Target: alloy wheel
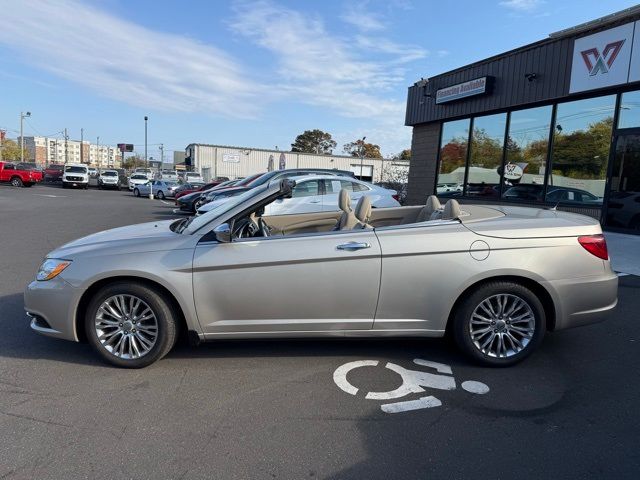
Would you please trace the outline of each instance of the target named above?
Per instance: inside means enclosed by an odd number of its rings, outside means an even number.
[[[497,294],[489,297],[480,302],[473,312],[469,324],[469,333],[472,341],[476,348],[485,355],[494,358],[508,358],[518,354],[525,349],[530,342],[534,334],[536,325],[536,318],[532,308],[526,301],[517,295],[509,294]]]
[[[94,323],[98,340],[104,349],[114,356],[124,359],[134,359],[142,357],[150,352],[155,345],[158,338],[158,321],[155,314],[146,302],[136,296],[128,294],[110,296],[101,304],[97,311]]]

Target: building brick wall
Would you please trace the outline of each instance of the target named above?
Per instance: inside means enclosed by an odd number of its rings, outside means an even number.
[[[438,121],[433,123],[417,125],[413,128],[413,132],[411,150],[411,161],[409,171],[407,203],[410,205],[424,204],[427,196],[432,194],[435,190],[437,157],[438,157],[440,131],[441,125]]]

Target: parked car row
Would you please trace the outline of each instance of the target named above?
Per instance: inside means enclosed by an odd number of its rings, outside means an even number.
[[[9,183],[15,187],[30,187],[39,182],[42,181],[43,176],[40,170],[32,168],[27,164],[10,162],[0,162],[0,182]]]

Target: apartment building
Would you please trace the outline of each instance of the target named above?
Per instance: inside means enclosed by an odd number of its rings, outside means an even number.
[[[24,137],[25,161],[33,161],[42,166],[48,165],[54,163],[86,163],[98,168],[105,168],[109,167],[118,168],[121,166],[121,152],[114,146],[93,144],[88,141],[67,140],[56,138],[37,136]],[[16,140],[20,143],[20,137]]]

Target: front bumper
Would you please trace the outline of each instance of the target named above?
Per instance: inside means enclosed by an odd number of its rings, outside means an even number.
[[[606,275],[551,281],[541,283],[552,293],[556,307],[556,313],[555,330],[559,330],[596,323],[605,319],[607,313],[615,308],[617,304],[618,276],[612,271]]]
[[[78,341],[74,326],[75,308],[82,292],[76,289],[59,276],[51,280],[43,282],[34,281],[27,286],[24,293],[24,307],[31,320],[31,328],[41,334],[67,340]]]

